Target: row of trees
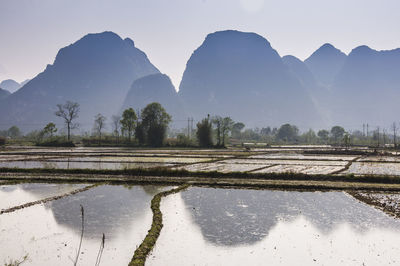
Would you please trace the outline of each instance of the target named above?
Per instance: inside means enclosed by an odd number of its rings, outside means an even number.
[[[215,135],[216,143],[216,147],[224,147],[226,144],[226,140],[229,135],[236,136],[240,134],[240,131],[246,126],[240,122],[236,123],[229,117],[214,116],[211,119],[209,115],[197,124],[197,128],[196,135],[199,146],[204,147],[210,147],[214,145],[213,139],[213,135]]]
[[[342,141],[346,134],[347,134],[343,127],[335,126],[328,130],[323,129],[318,131],[317,133],[311,129],[301,134],[297,126],[289,124],[285,124],[278,128],[272,128],[268,127],[260,129],[247,129],[243,131],[240,131],[236,134],[232,134],[232,136],[240,140],[248,140],[261,141],[273,143],[275,142],[298,143],[326,143],[330,142],[335,143]]]
[[[331,140],[336,143],[342,141],[347,134],[343,128],[339,126],[332,127],[330,131],[326,130],[320,130],[317,134],[311,129],[303,134],[299,135],[299,130],[295,125],[287,124],[282,125],[280,128],[263,128],[260,130],[249,129],[242,131],[245,126],[242,122],[235,123],[231,118],[227,117],[223,118],[219,116],[211,117],[209,116],[197,124],[197,132],[196,134],[199,145],[203,147],[208,147],[213,146],[213,135],[215,135],[216,142],[216,146],[224,146],[226,143],[226,137],[230,134],[232,138],[244,141],[264,141],[269,143],[278,142],[293,143],[297,142],[306,143],[327,143]]]
[[[137,115],[133,108],[129,108],[123,111],[122,116],[113,116],[112,119],[113,133],[116,138],[117,142],[119,142],[120,136],[126,137],[129,143],[131,143],[133,138],[141,145],[162,146],[166,136],[168,126],[171,121],[171,117],[161,105],[161,104],[155,102],[149,104]],[[55,113],[55,115],[62,118],[67,128],[67,138],[70,142],[71,134],[71,129],[78,127],[75,121],[79,115],[79,103],[67,102],[64,104],[57,104],[58,109]],[[104,131],[106,127],[106,117],[99,113],[95,117],[93,130],[98,137],[100,142]],[[52,134],[58,131],[53,123],[49,123],[43,130],[42,132],[49,132]]]
[[[268,127],[259,129],[245,129],[245,125],[240,122],[234,122],[230,117],[208,116],[197,123],[196,138],[197,144],[202,147],[209,147],[213,146],[222,147],[226,145],[228,137],[242,142],[249,141],[272,143],[296,143],[319,144],[355,144],[368,145],[373,144],[382,145],[392,141],[396,147],[396,139],[397,127],[394,122],[392,126],[393,134],[392,138],[383,130],[368,131],[366,136],[364,132],[356,131],[348,134],[342,126],[334,126],[329,130],[323,129],[316,132],[311,129],[301,134],[296,125],[285,124],[277,128]],[[171,121],[171,117],[159,103],[152,103],[136,113],[132,107],[124,110],[121,116],[117,115],[112,116],[112,134],[117,144],[121,142],[153,146],[163,146],[166,137],[168,126]],[[58,104],[55,115],[63,119],[67,130],[67,140],[71,141],[71,130],[78,127],[76,121],[79,116],[80,108],[78,103],[69,101],[64,104]],[[100,144],[105,134],[110,140],[110,135],[105,133],[107,118],[99,113],[94,118],[93,132]],[[53,139],[58,131],[55,124],[50,122],[40,132],[36,133],[37,139]],[[0,131],[0,135],[9,138],[18,138],[22,135],[18,127],[14,126],[6,130]],[[186,145],[196,145],[190,135],[178,134],[176,143]]]
[[[131,142],[133,136],[140,145],[146,144],[152,146],[162,146],[166,137],[168,126],[171,121],[171,117],[161,105],[161,104],[155,102],[150,104],[149,104],[137,115],[135,111],[131,108],[125,109],[120,120],[117,116],[113,116],[114,134],[118,137],[120,134],[128,137],[128,141]]]
[[[7,137],[13,139],[18,138],[22,136],[22,134],[20,130],[17,126],[13,126],[6,130],[0,130],[0,136],[3,137]]]
[[[273,143],[295,143],[318,144],[342,144],[347,145],[352,144],[361,145],[382,146],[390,143],[396,146],[397,142],[397,128],[394,129],[393,135],[389,134],[384,130],[380,130],[378,129],[370,131],[366,134],[358,130],[347,132],[342,126],[335,126],[328,130],[326,129],[322,129],[317,132],[311,129],[301,134],[299,130],[295,125],[285,124],[278,128],[272,128],[268,127],[259,129],[258,128],[252,129],[246,129],[238,134],[234,134],[232,130],[232,137],[242,141],[251,141]]]

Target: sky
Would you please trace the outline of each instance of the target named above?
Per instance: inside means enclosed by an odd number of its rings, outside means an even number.
[[[376,50],[386,50],[400,47],[400,0],[394,0],[274,0],[0,0],[0,80],[11,78],[19,82],[32,78],[44,70],[47,64],[52,64],[59,49],[72,43],[89,33],[112,31],[124,38],[128,37],[134,40],[135,46],[145,52],[153,64],[162,72],[170,76],[177,89],[187,62],[193,52],[204,40],[207,34],[221,30],[231,29],[257,33],[266,38],[281,56],[290,54],[304,60],[323,44],[329,42],[347,54],[358,45],[367,45]]]

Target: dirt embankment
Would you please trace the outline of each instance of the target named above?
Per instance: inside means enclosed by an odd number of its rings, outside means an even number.
[[[359,200],[375,207],[397,218],[400,218],[400,193],[384,193],[380,192],[378,193],[356,192],[349,192],[349,194]]]

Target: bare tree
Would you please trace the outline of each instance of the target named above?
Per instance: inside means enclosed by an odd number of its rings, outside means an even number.
[[[99,136],[99,140],[101,141],[102,131],[105,127],[105,123],[106,117],[99,113],[95,116],[95,120],[94,129],[98,135]]]
[[[76,125],[72,123],[78,117],[80,109],[79,108],[79,104],[75,102],[68,101],[64,104],[57,104],[58,111],[55,112],[55,115],[64,119],[64,121],[67,126],[68,134],[68,142],[70,139],[70,132]]]
[[[119,135],[121,127],[121,124],[120,119],[121,121],[121,116],[119,115],[113,115],[112,117],[112,121],[113,133],[115,134],[117,141],[118,143],[119,141]]]
[[[398,129],[396,124],[394,121],[393,124],[391,126],[392,132],[393,130],[393,137],[394,147],[396,147],[396,143],[397,129]]]

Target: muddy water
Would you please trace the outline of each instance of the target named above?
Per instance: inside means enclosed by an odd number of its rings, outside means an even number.
[[[201,171],[205,172],[216,171],[223,173],[236,172],[243,172],[250,171],[264,167],[270,166],[266,164],[230,164],[222,162],[216,162],[214,163],[202,163],[177,167],[177,169],[184,169],[190,171]]]
[[[30,202],[39,200],[58,195],[61,195],[86,186],[87,185],[81,184],[56,184],[34,183],[25,183],[27,184],[7,185],[0,185],[0,210],[6,209],[15,206],[21,205]]]
[[[84,235],[81,252],[78,265],[94,265],[100,245],[100,240],[104,232],[106,238],[105,247],[100,265],[127,265],[130,260],[137,245],[141,243],[151,225],[152,214],[150,208],[150,201],[154,194],[158,193],[161,189],[153,186],[135,186],[131,187],[117,186],[102,186],[68,197],[47,203],[43,205],[38,205],[6,214],[0,215],[0,264],[16,259],[20,259],[28,253],[28,260],[27,265],[72,265],[71,259],[75,258],[80,239],[81,225],[80,204],[84,207],[85,218]]]
[[[126,162],[131,163],[131,162],[154,163],[193,163],[205,161],[210,160],[207,158],[196,158],[174,157],[158,157],[154,156],[154,157],[149,156],[145,157],[124,157],[120,156],[116,157],[108,156],[96,157],[92,156],[90,157],[82,157],[62,158],[50,159],[50,161],[58,161],[81,162]]]
[[[186,191],[163,199],[161,208],[164,214],[164,226],[159,239],[152,253],[148,258],[147,265],[364,265],[400,265],[400,247],[398,243],[400,236],[400,222],[342,192],[293,192],[191,188]]]
[[[363,162],[354,162],[345,173],[363,174],[378,175],[400,175],[400,165],[399,163],[395,163]]]

